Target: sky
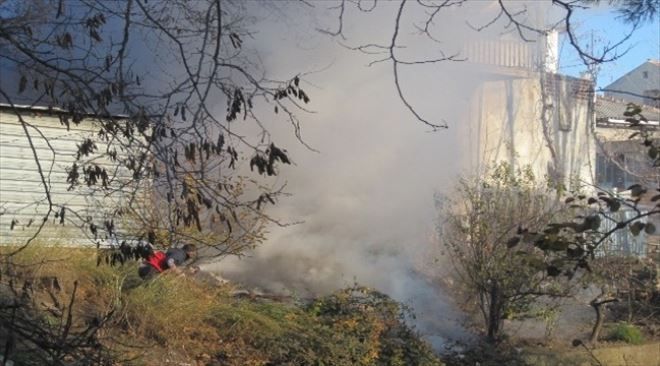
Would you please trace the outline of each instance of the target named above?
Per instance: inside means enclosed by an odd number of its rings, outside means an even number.
[[[621,47],[620,51],[629,50],[617,60],[601,65],[598,74],[597,87],[603,88],[649,59],[660,59],[660,16],[656,16],[653,21],[645,23],[633,33],[629,40]],[[590,46],[593,38],[594,49],[598,50],[608,44],[616,43],[631,31],[631,26],[617,19],[618,14],[610,9],[604,8],[578,12],[576,19],[576,31],[583,46]],[[573,51],[565,39],[560,45],[560,73],[577,76],[585,69],[574,50]]]

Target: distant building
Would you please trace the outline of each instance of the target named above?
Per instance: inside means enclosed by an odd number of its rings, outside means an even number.
[[[604,95],[609,98],[623,100],[627,102],[631,102],[660,108],[660,70],[660,60],[648,60],[604,88]]]

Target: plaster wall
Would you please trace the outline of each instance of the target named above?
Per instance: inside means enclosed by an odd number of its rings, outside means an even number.
[[[571,186],[589,184],[593,183],[593,172],[595,157],[595,142],[591,133],[590,100],[583,89],[581,80],[558,77],[553,74],[531,72],[524,76],[515,75],[494,77],[478,86],[474,91],[470,125],[466,130],[466,137],[476,142],[474,151],[470,154],[470,163],[479,173],[498,162],[506,162],[515,167],[530,166],[537,177],[549,177],[562,180],[566,184]]]

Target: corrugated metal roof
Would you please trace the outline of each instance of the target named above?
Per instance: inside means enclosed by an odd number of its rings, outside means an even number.
[[[597,121],[606,121],[611,122],[611,120],[625,120],[627,117],[623,114],[627,108],[628,102],[626,101],[614,99],[608,97],[598,96],[595,103],[595,113]],[[656,122],[660,121],[660,109],[653,107],[654,106],[642,105],[642,114],[650,121]]]

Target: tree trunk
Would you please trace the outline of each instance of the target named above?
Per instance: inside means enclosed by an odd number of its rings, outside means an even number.
[[[602,299],[600,296],[590,302],[590,304],[594,309],[596,313],[596,321],[592,330],[590,338],[590,343],[595,344],[597,343],[605,318],[606,304],[612,302],[619,301],[615,298],[608,298]]]
[[[488,317],[488,329],[487,338],[490,343],[495,343],[498,339],[501,328],[502,322],[502,302],[500,290],[499,286],[497,281],[493,281],[489,294],[490,300],[489,312]]]
[[[591,305],[594,309],[596,313],[596,321],[592,330],[590,338],[590,343],[594,344],[597,343],[599,335],[603,325],[604,321],[604,316],[602,307],[602,303],[591,301]]]

